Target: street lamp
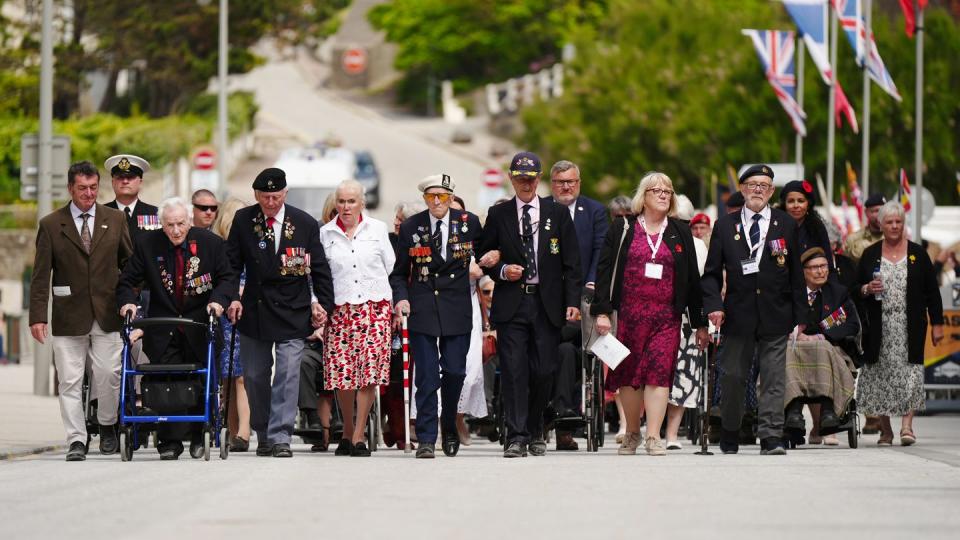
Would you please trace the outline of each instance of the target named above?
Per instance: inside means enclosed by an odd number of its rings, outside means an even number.
[[[218,115],[216,143],[217,151],[217,167],[220,190],[224,190],[227,183],[226,174],[227,148],[228,144],[227,135],[227,71],[228,49],[228,0],[219,0],[219,35],[218,58],[218,75],[217,79],[218,95]],[[197,0],[198,5],[204,7],[209,6],[212,0]]]

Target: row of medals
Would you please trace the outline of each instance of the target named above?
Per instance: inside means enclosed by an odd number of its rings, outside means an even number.
[[[301,276],[306,275],[306,248],[286,248],[287,253],[281,255],[281,275],[294,275]]]

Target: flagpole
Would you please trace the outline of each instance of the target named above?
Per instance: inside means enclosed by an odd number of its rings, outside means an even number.
[[[804,101],[804,59],[805,45],[802,36],[798,36],[798,45],[796,49],[797,61],[797,67],[796,71],[797,77],[797,84],[796,89],[799,108],[803,111]],[[803,166],[803,136],[797,131],[795,146],[795,160],[799,171]]]
[[[916,106],[915,119],[916,131],[915,154],[916,195],[911,205],[915,210],[915,240],[918,244],[922,240],[921,231],[923,176],[923,80],[924,72],[923,68],[924,56],[924,14],[923,9],[919,7],[919,3],[914,2],[916,17]]]
[[[834,181],[835,127],[837,75],[837,47],[838,19],[836,11],[831,18],[830,38],[831,72],[831,81],[829,97],[827,156],[827,198],[825,208],[828,214],[832,216],[832,210]],[[829,2],[829,9],[835,11],[835,7]]]
[[[863,193],[869,196],[870,138],[871,93],[871,85],[867,58],[865,58],[863,64],[863,100],[864,106],[863,113],[862,158],[861,172]],[[867,54],[869,54],[872,31],[872,0],[865,0],[863,6],[865,13],[865,21],[867,41]]]

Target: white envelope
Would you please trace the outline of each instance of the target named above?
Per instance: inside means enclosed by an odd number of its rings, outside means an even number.
[[[53,286],[53,295],[58,297],[71,296],[71,290],[70,286]]]
[[[615,369],[630,353],[629,349],[618,340],[612,333],[608,333],[596,339],[590,349],[593,353],[611,369]]]

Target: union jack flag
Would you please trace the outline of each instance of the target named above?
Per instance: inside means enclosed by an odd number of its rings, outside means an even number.
[[[872,31],[868,41],[866,35],[866,27],[863,17],[860,0],[831,0],[837,17],[855,52],[857,64],[863,67],[864,57],[866,56],[868,74],[882,89],[898,101],[902,99],[891,76],[879,54]],[[869,40],[869,50],[867,54],[864,53],[865,45]]]
[[[751,39],[754,45],[763,66],[767,80],[773,89],[779,101],[790,118],[795,130],[802,136],[806,136],[805,121],[806,115],[796,100],[796,80],[794,68],[794,54],[795,48],[794,31],[785,31],[743,29],[742,33]]]

